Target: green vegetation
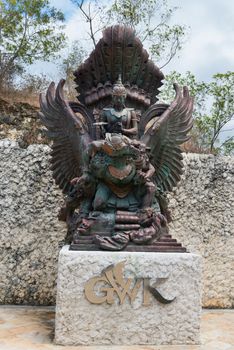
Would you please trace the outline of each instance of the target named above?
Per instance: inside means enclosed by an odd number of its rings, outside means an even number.
[[[94,0],[90,1],[78,0],[72,0],[79,8],[89,26],[89,35],[95,47],[97,42],[96,35],[106,27],[110,25],[119,23],[128,25],[134,28],[138,36],[149,51],[152,59],[158,63],[163,67],[168,64],[181,49],[186,30],[185,26],[178,24],[171,24],[171,20],[173,16],[178,8],[169,6],[167,0],[113,0],[108,3],[108,5],[102,5],[100,1]]]
[[[54,8],[49,6],[49,0],[0,0],[0,88],[6,87],[13,82],[16,75],[21,73],[26,65],[30,65],[36,60],[40,59],[45,60],[51,58],[64,45],[65,37],[63,33],[61,24],[64,20],[64,15],[59,11]]]
[[[0,0],[0,92],[11,89],[27,96],[37,96],[49,83],[49,78],[43,74],[38,75],[27,72],[27,67],[37,60],[52,60],[60,54],[62,58],[58,64],[60,68],[61,76],[66,77],[66,82],[67,95],[69,99],[75,99],[76,93],[73,80],[73,72],[84,60],[88,54],[79,41],[74,41],[67,49],[66,53],[59,50],[67,46],[64,33],[64,14],[50,6],[49,0]],[[169,6],[167,0],[112,0],[108,3],[96,0],[72,0],[78,7],[89,27],[90,42],[95,46],[100,32],[109,25],[119,23],[129,25],[134,28],[156,64],[164,68],[178,53],[182,48],[186,33],[186,29],[183,25],[171,23],[178,7]],[[228,122],[234,118],[234,72],[219,73],[214,75],[209,83],[197,81],[193,73],[188,72],[184,75],[172,71],[166,78],[159,98],[165,102],[171,102],[174,97],[173,83],[177,82],[181,85],[187,85],[191,93],[195,98],[195,108],[194,113],[195,125],[191,135],[191,140],[185,149],[186,151],[231,154],[234,149],[234,137],[228,137],[223,143],[219,142],[220,136]],[[23,77],[19,86],[18,76]]]
[[[233,135],[228,138],[220,145],[218,141],[221,133],[224,126],[234,118],[234,72],[220,73],[214,75],[210,83],[198,82],[195,77],[191,72],[187,72],[184,76],[176,72],[173,72],[167,76],[164,86],[159,98],[166,102],[170,102],[173,98],[174,92],[173,87],[173,83],[176,82],[181,85],[188,85],[191,95],[193,95],[195,100],[195,107],[194,111],[195,123],[192,134],[193,146],[196,151],[203,152],[231,154],[234,149],[234,139]]]
[[[75,99],[77,94],[75,89],[74,76],[73,74],[74,72],[84,60],[87,55],[86,51],[82,46],[79,41],[74,41],[70,47],[69,48],[67,55],[62,59],[62,63],[60,64],[60,68],[61,74],[66,80],[66,89],[67,95],[69,99],[74,100]]]

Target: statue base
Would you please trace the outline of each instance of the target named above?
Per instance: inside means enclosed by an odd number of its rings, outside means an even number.
[[[69,245],[61,249],[59,258],[55,334],[55,343],[61,345],[128,345],[199,344],[200,330],[201,296],[201,256],[189,253],[163,253],[141,252],[79,251],[69,250]]]

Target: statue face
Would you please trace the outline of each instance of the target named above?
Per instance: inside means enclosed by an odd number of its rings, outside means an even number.
[[[116,108],[120,109],[124,108],[125,104],[125,96],[123,95],[113,95],[113,103],[114,107],[118,107]]]
[[[121,136],[117,134],[112,134],[114,135],[111,135],[110,143],[113,148],[117,150],[122,149],[125,145]]]

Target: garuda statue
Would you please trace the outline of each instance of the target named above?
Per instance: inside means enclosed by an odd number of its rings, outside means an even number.
[[[67,222],[68,230],[67,240],[73,249],[140,250],[153,250],[165,234],[168,239],[167,224],[170,219],[170,214],[167,208],[166,192],[171,191],[180,179],[183,167],[180,145],[189,139],[187,135],[192,127],[192,116],[193,101],[186,87],[182,89],[175,84],[175,99],[170,105],[157,103],[157,96],[164,76],[157,66],[150,60],[140,41],[135,35],[134,30],[128,27],[119,25],[107,28],[103,33],[103,37],[89,57],[74,73],[77,86],[78,102],[69,102],[65,100],[63,92],[64,80],[60,81],[56,89],[53,82],[49,87],[46,95],[40,98],[41,111],[40,116],[48,131],[48,136],[53,140],[51,161],[54,179],[66,196],[64,205],[60,211],[59,218]]]

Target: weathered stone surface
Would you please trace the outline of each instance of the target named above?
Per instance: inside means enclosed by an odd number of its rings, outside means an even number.
[[[1,180],[0,201],[0,269],[1,273],[0,280],[0,303],[5,304],[19,304],[23,303],[38,304],[53,304],[55,300],[55,283],[57,272],[57,258],[59,250],[59,243],[64,237],[66,230],[65,226],[58,222],[57,213],[62,198],[60,192],[53,183],[48,161],[50,150],[48,146],[31,145],[26,149],[21,149],[16,142],[0,141],[1,148],[0,175]]]
[[[65,225],[57,220],[57,215],[62,199],[61,191],[54,185],[51,172],[49,168],[49,156],[50,148],[45,145],[32,145],[25,149],[20,148],[16,142],[3,139],[0,143],[0,269],[0,303],[7,304],[19,304],[23,303],[48,305],[55,303],[55,287],[57,272],[57,260],[59,249],[59,245],[66,233]],[[211,155],[203,155],[190,154],[184,155],[185,171],[180,186],[170,196],[170,205],[174,222],[170,225],[171,233],[193,253],[199,253],[204,257],[203,288],[203,306],[210,307],[224,307],[229,308],[233,306],[234,280],[233,268],[234,248],[234,237],[233,233],[234,221],[234,183],[233,179],[234,169],[234,157],[215,157]]]
[[[201,293],[201,257],[195,254],[177,253],[111,252],[87,252],[69,251],[68,246],[64,246],[60,253],[59,265],[56,310],[55,343],[65,345],[76,345],[81,344],[90,345],[111,344],[115,345],[122,344],[126,345],[141,344],[199,344],[200,329]],[[120,305],[117,295],[114,304],[92,304],[85,298],[84,289],[85,283],[91,278],[100,275],[103,269],[112,264],[116,264],[125,260],[124,277],[151,278],[150,283],[153,285],[157,278],[168,278],[158,288],[160,292],[169,299],[177,298],[169,304],[162,304],[152,297],[150,306],[142,306],[143,292],[141,288],[137,294],[136,298],[131,304],[128,298]],[[108,286],[104,282],[104,288]],[[100,295],[106,295],[103,291]],[[96,292],[98,295],[98,286]]]
[[[191,252],[201,254],[204,260],[203,265],[203,304],[205,307],[224,308],[230,308],[234,307],[234,291],[233,287],[234,283],[233,265],[234,261],[234,174],[234,157],[217,157],[210,155],[184,154],[185,171],[179,186],[169,197],[173,220],[170,226],[171,233]]]
[[[10,103],[8,100],[4,99],[0,96],[0,139],[4,139],[7,138],[20,143],[21,147],[27,147],[27,146],[34,143],[49,144],[49,141],[45,135],[43,131],[42,125],[40,120],[38,117],[39,107],[30,104],[25,102],[19,102],[15,101]]]

